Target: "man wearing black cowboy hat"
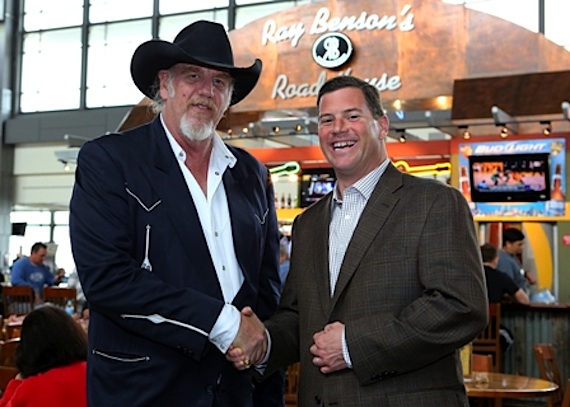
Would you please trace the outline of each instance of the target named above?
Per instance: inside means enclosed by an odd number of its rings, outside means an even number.
[[[224,144],[214,130],[226,109],[246,97],[255,86],[261,71],[261,61],[257,60],[249,67],[235,67],[230,43],[224,28],[216,23],[200,21],[183,28],[172,43],[153,39],[139,46],[132,57],[131,72],[135,85],[152,100],[158,116],[152,122],[124,133],[107,135],[85,144],[80,151],[73,194],[70,206],[70,233],[75,262],[90,309],[88,376],[88,401],[90,406],[233,406],[252,406],[252,381],[248,362],[238,371],[224,359],[230,346],[246,347],[245,338],[257,334],[262,323],[256,318],[244,316],[239,312],[249,305],[262,320],[272,314],[277,305],[280,285],[278,270],[279,242],[273,190],[266,168],[247,152]]]

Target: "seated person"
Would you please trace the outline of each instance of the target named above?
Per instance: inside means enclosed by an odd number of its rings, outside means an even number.
[[[499,258],[498,249],[491,244],[487,243],[481,246],[481,251],[487,285],[487,289],[488,299],[490,303],[497,303],[507,299],[523,304],[529,304],[529,298],[525,291],[517,285],[517,283],[508,275],[496,269]]]
[[[47,253],[47,246],[39,241],[32,246],[30,256],[21,258],[13,264],[10,280],[11,284],[15,286],[31,286],[35,292],[36,298],[36,303],[40,303],[43,293],[43,286],[51,286],[56,283],[54,274],[50,271],[48,267],[43,263]]]
[[[506,299],[523,304],[529,304],[529,298],[525,291],[517,285],[517,283],[508,275],[497,270],[496,266],[499,260],[498,249],[492,244],[486,243],[480,247],[483,261],[485,275],[486,279],[488,299],[489,303],[499,303]],[[501,346],[504,352],[508,351],[514,342],[512,333],[505,327],[501,325],[500,329],[501,341]]]
[[[67,288],[76,288],[76,298],[78,309],[82,309],[86,302],[85,293],[84,295],[82,287],[76,268],[74,268],[69,277],[67,283]]]
[[[15,362],[20,374],[9,382],[0,401],[0,407],[16,406],[27,407],[49,407],[64,406],[83,407],[87,406],[86,387],[86,373],[87,339],[85,331],[68,315],[62,310],[53,306],[47,305],[38,308],[26,316],[23,322],[20,342],[15,352]]]

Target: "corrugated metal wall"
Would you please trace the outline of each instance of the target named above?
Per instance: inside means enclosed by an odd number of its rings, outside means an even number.
[[[570,376],[570,307],[558,306],[534,306],[529,307],[509,306],[502,306],[502,324],[513,333],[515,341],[514,346],[505,354],[504,373],[518,374],[535,377],[540,377],[538,366],[534,356],[533,345],[537,343],[551,343],[554,349],[563,385]]]

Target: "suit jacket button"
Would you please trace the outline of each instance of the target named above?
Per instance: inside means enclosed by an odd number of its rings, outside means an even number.
[[[206,385],[206,392],[208,395],[212,395],[214,392],[213,390],[213,386],[212,385],[208,385],[207,387]]]
[[[321,400],[319,396],[318,395],[314,397],[315,401],[316,404],[319,405],[321,404]]]

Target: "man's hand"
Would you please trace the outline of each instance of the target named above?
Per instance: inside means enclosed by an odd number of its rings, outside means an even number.
[[[246,369],[260,362],[264,357],[267,350],[267,339],[265,333],[265,327],[250,307],[245,307],[241,312],[241,319],[238,333],[226,355],[226,359],[233,363],[234,367],[238,369]]]
[[[339,322],[335,322],[325,326],[323,331],[318,332],[313,335],[314,344],[309,348],[313,356],[313,364],[320,368],[321,373],[326,374],[342,370],[348,367],[347,366],[342,351],[342,333],[345,325]]]

